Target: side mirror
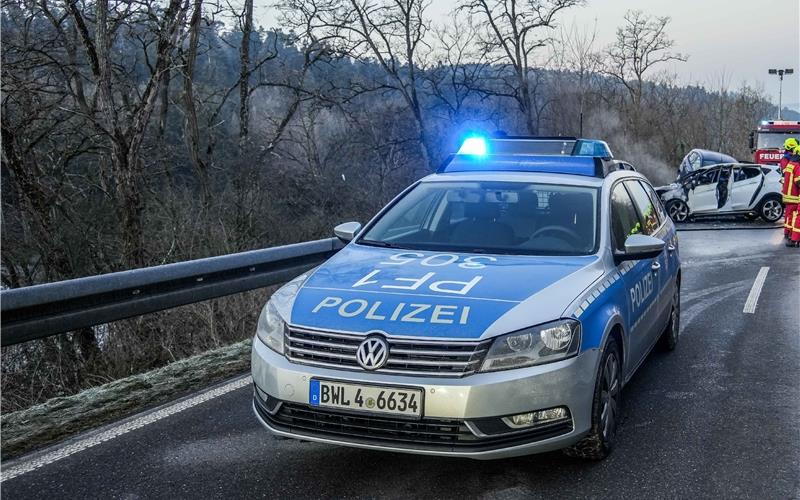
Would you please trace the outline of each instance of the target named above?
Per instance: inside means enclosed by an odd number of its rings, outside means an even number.
[[[749,147],[753,152],[755,149],[755,131],[751,131],[749,134]]]
[[[337,225],[334,229],[335,236],[341,240],[346,243],[352,241],[362,228],[361,223],[352,221],[354,222],[348,222]]]
[[[650,236],[638,234],[628,236],[625,242],[625,248],[624,252],[619,252],[614,256],[619,260],[642,260],[657,257],[663,250],[666,244],[663,240]]]

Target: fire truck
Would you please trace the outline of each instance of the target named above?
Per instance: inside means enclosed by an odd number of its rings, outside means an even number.
[[[778,165],[784,153],[783,146],[785,140],[790,137],[796,137],[800,142],[800,121],[762,120],[757,129],[750,134],[750,148],[754,155],[754,159],[755,163],[767,165]]]

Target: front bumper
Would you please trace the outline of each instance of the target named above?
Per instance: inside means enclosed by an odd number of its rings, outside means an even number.
[[[292,363],[254,338],[252,356],[252,373],[255,386],[254,411],[263,425],[275,434],[313,441],[366,448],[434,455],[489,459],[502,458],[544,452],[567,447],[577,442],[589,431],[591,424],[591,409],[599,352],[595,349],[586,351],[571,359],[539,366],[488,373],[480,373],[461,378],[403,376],[323,368]],[[309,384],[312,378],[391,386],[418,387],[425,391],[422,420],[400,422],[389,417],[368,416],[308,406]],[[562,406],[567,407],[571,416],[571,424],[531,430],[488,435],[480,431],[485,423],[500,417]],[[429,436],[447,434],[451,436],[432,443]]]

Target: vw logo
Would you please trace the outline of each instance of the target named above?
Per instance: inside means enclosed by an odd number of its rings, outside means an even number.
[[[388,343],[381,337],[374,336],[366,339],[360,344],[356,352],[356,359],[360,366],[367,370],[375,370],[384,366],[388,360],[389,350]]]

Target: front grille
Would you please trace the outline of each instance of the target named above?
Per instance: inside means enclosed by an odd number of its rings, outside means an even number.
[[[415,375],[461,377],[474,373],[479,369],[491,341],[400,340],[393,338],[386,338],[389,345],[389,356],[385,367],[374,371],[380,373]],[[363,370],[356,360],[356,350],[365,337],[357,335],[334,333],[295,327],[289,327],[285,335],[285,351],[289,360],[298,363],[318,366],[356,370]]]
[[[283,402],[275,413],[268,413],[260,400],[256,397],[256,407],[260,415],[272,428],[297,435],[334,439],[347,442],[448,451],[463,450],[480,451],[534,442],[566,434],[573,430],[572,420],[561,421],[522,432],[479,437],[471,432],[464,421],[458,420],[426,418],[415,420],[341,412],[293,403]]]

